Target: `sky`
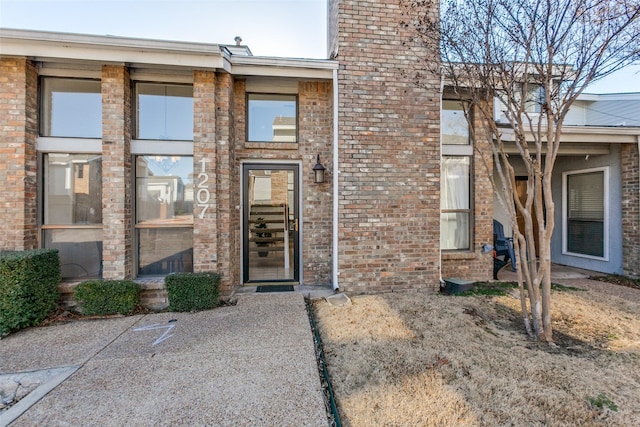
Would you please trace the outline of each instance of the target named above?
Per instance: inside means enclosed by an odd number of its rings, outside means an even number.
[[[240,36],[255,56],[272,56],[300,58],[326,58],[326,0],[0,0],[0,27],[63,32],[226,44],[234,44],[234,36]],[[621,71],[590,86],[586,92],[593,93],[613,93],[640,92],[640,64]]]

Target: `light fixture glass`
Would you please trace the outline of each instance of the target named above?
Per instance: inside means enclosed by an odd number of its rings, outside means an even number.
[[[320,162],[319,153],[317,156],[317,162],[313,168],[314,176],[314,182],[317,183],[324,183],[325,168]]]

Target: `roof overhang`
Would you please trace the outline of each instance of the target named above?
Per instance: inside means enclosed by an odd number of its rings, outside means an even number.
[[[76,65],[84,67],[106,64],[125,64],[132,68],[161,68],[169,70],[181,69],[185,70],[202,69],[225,71],[237,76],[268,76],[328,79],[332,77],[333,70],[338,68],[338,61],[326,60],[278,58],[233,55],[225,46],[216,44],[91,35],[0,28],[0,55],[26,57],[38,62]]]
[[[212,44],[170,41],[104,36],[8,29],[0,29],[0,54],[10,56],[25,56],[37,61],[49,62],[47,61],[64,62],[75,61],[109,63],[123,63],[136,66],[160,65],[199,68],[222,68],[223,60],[218,44]]]
[[[227,71],[236,76],[260,76],[283,77],[291,77],[315,79],[331,79],[333,74],[333,70],[338,69],[339,62],[332,60],[264,57],[248,56],[229,56]]]
[[[588,154],[592,155],[605,154],[610,153],[610,144],[637,144],[640,139],[640,127],[608,127],[586,126],[563,126],[561,140],[558,155],[584,155]],[[501,129],[501,137],[505,145],[505,151],[509,154],[517,154],[519,152],[515,144],[515,133],[512,128],[505,127]],[[527,141],[533,142],[534,140],[531,132],[527,132]]]

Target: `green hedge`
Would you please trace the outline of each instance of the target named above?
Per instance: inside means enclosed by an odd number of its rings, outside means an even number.
[[[0,252],[0,336],[13,331],[38,324],[48,316],[57,306],[59,295],[57,287],[61,279],[58,251],[54,249],[40,249],[36,250]]]
[[[134,312],[139,305],[141,289],[139,285],[132,281],[124,280],[90,280],[78,284],[74,289],[74,299],[79,304],[82,314],[89,315],[130,314]]]
[[[204,310],[216,307],[218,303],[218,290],[220,282],[220,274],[209,272],[201,273],[179,273],[171,274],[165,277],[165,283],[167,290],[170,310],[179,312]]]

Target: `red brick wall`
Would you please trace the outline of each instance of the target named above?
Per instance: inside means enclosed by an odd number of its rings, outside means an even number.
[[[303,212],[304,216],[303,229],[303,275],[305,284],[311,285],[331,283],[332,223],[332,193],[334,174],[332,162],[333,158],[332,142],[333,138],[333,101],[332,82],[300,82],[298,87],[299,95],[298,100],[299,120],[299,153],[303,162],[302,166]],[[325,169],[325,182],[321,184],[314,183],[313,167],[316,163],[318,154]]]
[[[103,186],[103,278],[108,279],[127,279],[133,277],[132,213],[132,164],[130,147],[132,126],[131,101],[131,84],[129,70],[124,66],[106,65],[102,67],[102,116],[103,134],[102,138],[103,148],[102,158]]]
[[[37,71],[33,63],[24,58],[1,57],[0,62],[0,250],[21,250],[37,248],[36,199],[36,149],[37,127]]]
[[[193,238],[194,271],[217,271],[218,238],[217,221],[217,186],[216,182],[217,174],[216,116],[215,93],[216,77],[214,71],[195,71],[193,87],[194,105],[194,222]],[[198,205],[198,199],[202,201],[208,201],[206,208]]]
[[[640,157],[637,144],[622,144],[621,149],[622,187],[622,207],[623,257],[623,271],[625,275],[640,277],[640,163]]]
[[[362,1],[346,0],[338,2],[339,85],[340,183],[339,210],[339,250],[340,288],[355,292],[387,291],[408,288],[438,288],[440,257],[439,247],[440,219],[439,77],[424,79],[425,88],[417,88],[401,74],[416,62],[415,54],[437,57],[437,53],[409,49],[404,43],[409,39],[399,24],[401,12],[397,0]],[[330,1],[329,8],[336,7],[336,1]],[[330,22],[329,33],[334,31]]]

